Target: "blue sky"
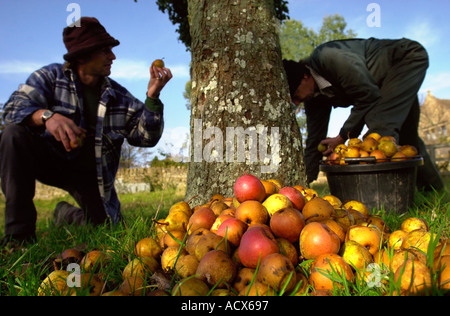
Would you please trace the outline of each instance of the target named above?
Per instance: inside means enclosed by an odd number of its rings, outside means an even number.
[[[165,104],[165,115],[166,127],[163,137],[158,146],[179,148],[189,130],[190,113],[186,108],[183,96],[185,85],[189,78],[190,55],[182,43],[177,40],[178,36],[167,15],[159,11],[154,0],[140,0],[136,3],[132,0],[0,0],[0,103],[6,102],[10,95],[34,70],[53,62],[64,62],[62,57],[66,52],[62,39],[62,30],[67,24],[67,19],[74,11],[66,9],[70,3],[78,3],[82,16],[96,16],[111,35],[120,40],[121,44],[114,49],[117,58],[113,65],[111,77],[130,90],[137,97],[143,101],[149,76],[148,67],[154,59],[164,57],[167,67],[171,68],[174,77],[168,84],[160,97]],[[343,16],[351,29],[360,37],[397,38],[406,37],[419,41],[426,47],[430,56],[430,67],[420,93],[422,99],[429,89],[436,97],[450,99],[450,46],[447,42],[450,31],[450,23],[447,15],[450,10],[450,1],[444,0],[382,0],[374,1],[352,0],[289,0],[289,14],[292,19],[301,20],[306,26],[318,30],[325,15],[338,13]],[[343,122],[348,114],[347,110],[334,111],[330,125],[329,136],[336,136]],[[375,12],[366,10],[371,3],[375,3],[379,9],[380,27],[367,25],[367,17]]]

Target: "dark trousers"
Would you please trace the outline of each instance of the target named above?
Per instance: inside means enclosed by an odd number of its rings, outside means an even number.
[[[0,163],[1,185],[5,198],[5,235],[30,235],[35,233],[36,225],[36,210],[33,200],[35,193],[35,181],[37,180],[45,184],[63,189],[70,193],[78,203],[87,220],[95,224],[102,224],[107,218],[103,203],[99,193],[96,172],[88,172],[80,168],[78,161],[64,159],[64,155],[57,155],[50,147],[50,143],[42,139],[23,126],[15,125],[7,125],[2,134],[0,144]]]
[[[418,43],[413,41],[404,40],[401,45],[396,51],[394,56],[397,61],[395,62],[387,73],[380,88],[382,97],[380,101],[366,116],[366,123],[369,127],[368,133],[376,132],[383,136],[388,135],[393,136],[398,140],[400,145],[412,145],[416,147],[419,153],[424,159],[424,166],[418,167],[417,174],[417,187],[420,189],[429,190],[433,188],[440,191],[444,186],[438,170],[435,164],[431,159],[429,154],[423,141],[419,136],[418,132],[420,116],[420,108],[417,94],[424,79],[429,64],[427,51]]]

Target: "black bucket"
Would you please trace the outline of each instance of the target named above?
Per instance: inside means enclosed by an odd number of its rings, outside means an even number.
[[[393,162],[376,162],[369,159],[367,164],[360,164],[362,158],[351,158],[345,160],[348,165],[332,165],[322,164],[319,169],[326,173],[329,189],[331,194],[339,198],[343,202],[350,200],[356,200],[362,202],[371,210],[375,209],[379,210],[384,208],[387,211],[399,213],[405,213],[413,204],[416,185],[417,167],[423,164],[423,158],[418,157],[409,160]]]

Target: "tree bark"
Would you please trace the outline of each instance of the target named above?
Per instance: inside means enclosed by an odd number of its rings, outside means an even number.
[[[281,52],[278,35],[279,23],[275,16],[273,0],[188,0],[188,7],[190,23],[192,60],[191,69],[191,136],[186,198],[199,197],[192,203],[205,203],[214,193],[233,197],[233,186],[236,179],[245,173],[254,175],[262,179],[278,179],[285,185],[305,184],[306,180],[301,136],[290,101],[286,78],[282,64]]]

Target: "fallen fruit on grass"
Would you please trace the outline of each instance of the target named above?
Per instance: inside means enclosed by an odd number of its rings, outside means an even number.
[[[202,280],[210,286],[214,286],[218,288],[224,288],[228,285],[232,284],[236,275],[236,266],[235,264],[228,255],[228,254],[220,250],[211,250],[203,256],[198,265],[195,275]]]
[[[80,286],[71,287],[68,293],[72,296],[76,296],[79,294],[84,294],[87,290],[90,296],[100,296],[101,292],[102,291],[104,286],[104,282],[99,276],[99,275],[88,273],[82,273],[80,276]]]
[[[279,189],[273,182],[265,180],[260,180],[264,187],[266,192],[266,198],[271,195],[273,194],[278,193]]]
[[[299,259],[299,255],[297,250],[293,243],[289,242],[287,239],[281,238],[276,238],[277,243],[279,247],[279,253],[283,255],[288,259],[289,259],[294,266],[297,266]]]
[[[426,221],[420,218],[414,217],[409,217],[402,222],[401,227],[400,229],[408,233],[415,230],[428,231],[428,225]]]
[[[203,281],[197,278],[191,276],[178,281],[175,285],[172,290],[172,296],[205,296],[209,293],[209,288],[207,284]]]
[[[306,222],[322,221],[329,218],[333,215],[335,211],[333,206],[327,201],[320,197],[316,196],[306,203],[302,210],[302,214]]]
[[[159,258],[163,250],[159,244],[155,239],[151,238],[142,238],[136,245],[135,250],[135,254],[140,257],[148,257]]]
[[[285,208],[273,214],[269,222],[271,230],[276,237],[284,238],[292,243],[298,241],[301,232],[305,225],[304,217],[300,211],[296,209],[291,207],[292,208]]]
[[[398,284],[397,282],[400,282],[401,295],[411,295],[424,294],[430,289],[431,285],[431,273],[427,266],[422,262],[409,259],[402,265],[398,268],[394,275],[394,281]]]
[[[256,269],[244,267],[239,269],[236,276],[232,288],[238,292],[238,293],[251,283],[255,276],[255,274],[254,276]]]
[[[211,232],[211,233],[202,236],[198,241],[195,246],[194,254],[200,262],[205,254],[212,250],[221,250],[230,254],[231,250],[231,245],[225,238]]]
[[[216,219],[216,216],[212,210],[208,207],[201,207],[201,208],[194,212],[192,216],[189,219],[187,225],[187,229],[190,234],[192,232],[199,228],[203,228],[210,229],[214,223]]]
[[[234,217],[249,225],[257,223],[265,224],[268,220],[269,216],[267,209],[261,202],[254,200],[249,200],[240,204],[236,209]]]
[[[290,201],[288,197],[282,194],[276,193],[277,194],[273,194],[266,199],[262,204],[267,210],[270,217],[276,212],[282,209],[290,207],[293,207],[293,205],[291,201]]]
[[[238,252],[238,256],[241,262],[245,267],[252,268],[256,268],[259,261],[264,259],[268,254],[279,252],[279,248],[277,243],[273,235],[266,229],[262,227],[250,227],[244,234],[241,239],[241,241]]]
[[[130,261],[126,266],[122,272],[122,278],[125,279],[132,276],[139,276],[143,278],[157,271],[160,266],[159,262],[155,258],[151,257],[142,257],[140,258],[136,258]]]
[[[218,229],[216,234],[222,237],[226,238],[226,240],[236,247],[239,246],[241,239],[243,235],[247,229],[248,225],[242,221],[235,218],[231,218],[226,220],[222,223]]]
[[[266,192],[264,186],[258,178],[252,175],[246,175],[241,176],[235,181],[234,186],[234,195],[239,203],[249,200],[255,200],[261,202],[263,202],[266,196]]]
[[[409,232],[405,239],[403,240],[402,247],[405,249],[411,248],[415,248],[419,249],[425,253],[427,253],[429,244],[432,237],[431,233],[429,232],[419,230],[416,230]]]
[[[51,295],[49,296],[58,295],[65,295],[68,289],[67,284],[67,279],[70,273],[69,271],[63,270],[55,270],[48,275],[40,285],[38,289],[38,296],[44,296]]]
[[[353,279],[354,275],[349,264],[340,256],[337,254],[331,253],[327,253],[317,257],[312,264],[311,268],[311,272],[310,276],[309,281],[312,287],[317,290],[332,290],[335,286],[340,287],[342,282],[335,280],[335,275],[338,275],[343,281],[344,277],[349,282]]]
[[[371,253],[364,247],[355,241],[349,240],[344,243],[341,248],[339,253],[342,258],[349,264],[356,269],[362,270],[369,264],[373,262],[373,257]]]
[[[302,210],[305,205],[306,201],[306,200],[302,193],[298,190],[292,187],[283,187],[278,193],[286,196],[292,203],[293,207],[300,211]]]
[[[381,242],[381,235],[378,228],[360,225],[354,225],[349,228],[346,234],[345,241],[352,240],[358,243],[367,248],[369,252],[373,255],[380,250]]]
[[[333,253],[338,254],[340,247],[340,241],[338,236],[327,226],[319,222],[311,222],[306,224],[302,231],[300,235],[299,242],[300,252],[303,258],[308,259],[314,259],[323,254],[329,253]]]
[[[163,252],[161,256],[161,267],[163,271],[167,272],[173,269],[175,265],[177,260],[182,256],[187,255],[187,251],[183,248],[180,249],[180,246],[173,246],[166,248]]]
[[[187,254],[178,259],[175,266],[175,269],[180,277],[182,278],[186,278],[190,276],[195,275],[199,262],[196,257],[196,256],[191,254]]]
[[[389,235],[387,242],[389,249],[392,249],[397,250],[401,248],[403,242],[406,238],[408,234],[408,232],[401,230],[396,230]]]
[[[359,212],[366,217],[370,216],[370,212],[369,210],[364,203],[361,202],[356,200],[351,200],[344,203],[344,207],[348,210],[352,209],[357,211]]]
[[[296,283],[296,276],[295,269],[293,265],[290,260],[283,255],[279,253],[274,253],[265,257],[261,262],[259,269],[257,273],[257,280],[268,285],[272,288],[279,292],[283,289],[287,292],[291,291],[294,287]]]
[[[99,250],[92,250],[85,255],[82,260],[81,263],[82,270],[89,272],[98,270],[107,260],[108,259],[107,255],[103,252]]]

